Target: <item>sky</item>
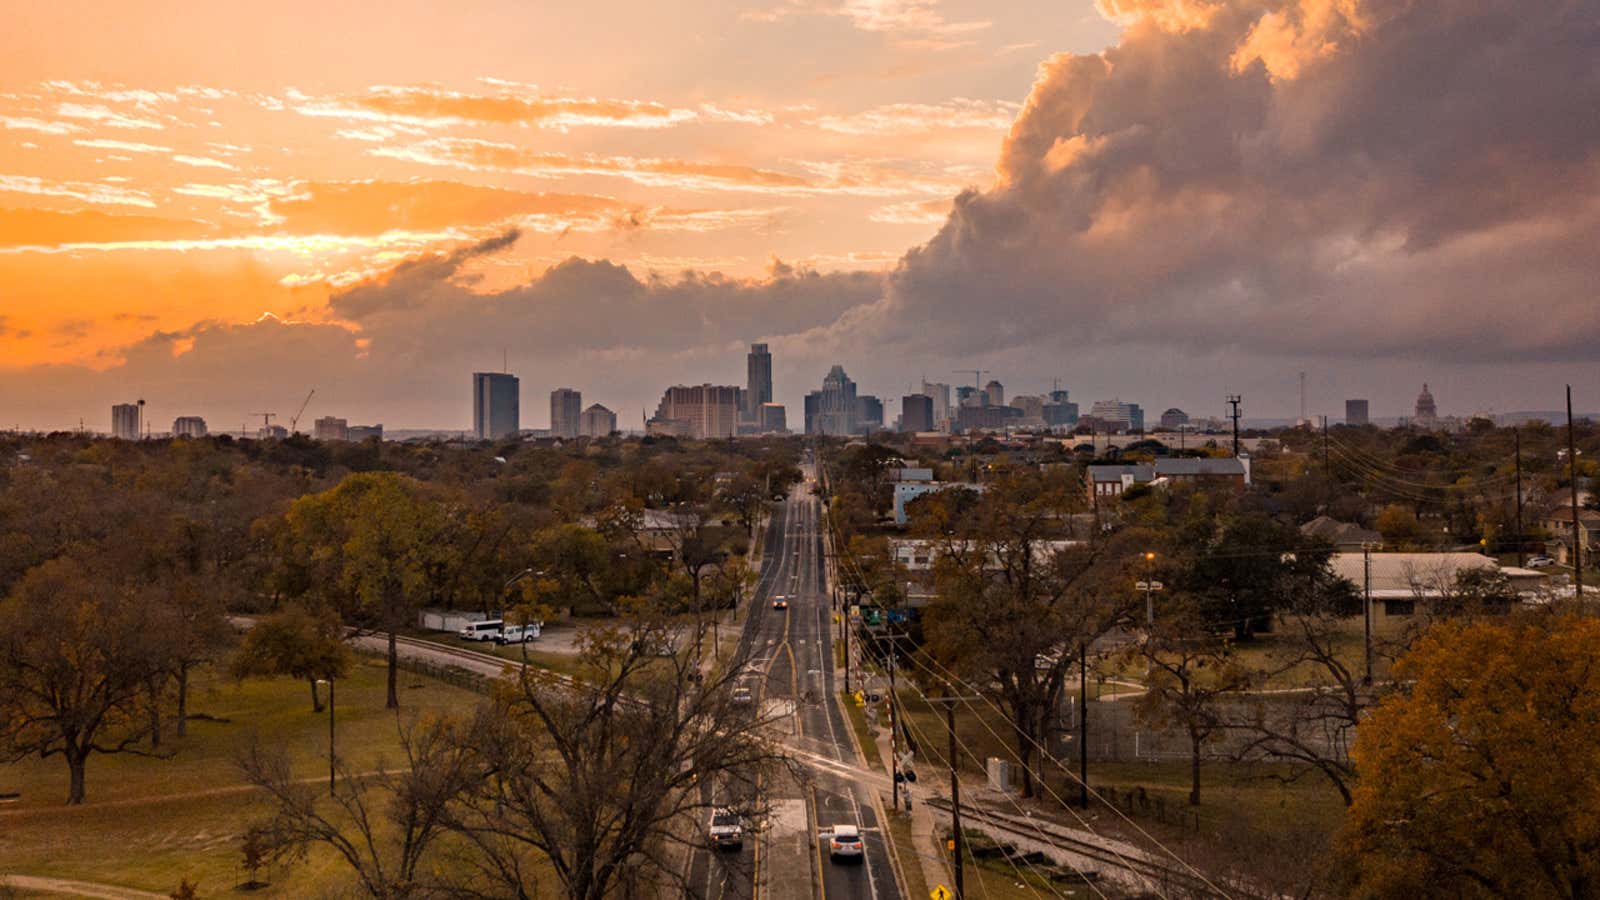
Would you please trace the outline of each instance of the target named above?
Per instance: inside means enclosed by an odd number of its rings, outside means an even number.
[[[979,368],[1017,394],[1066,387],[1080,404],[1114,398],[1220,416],[1226,393],[1243,393],[1246,417],[1295,416],[1304,371],[1310,412],[1341,416],[1345,397],[1369,397],[1374,416],[1405,414],[1425,381],[1446,414],[1558,408],[1570,382],[1580,408],[1600,407],[1600,65],[1600,15],[1591,3],[1548,0],[1090,0],[1001,4],[931,0],[754,0],[561,9],[517,2],[345,4],[282,2],[264,11],[231,4],[60,2],[13,9],[0,43],[0,427],[109,429],[109,406],[142,397],[157,428],[178,415],[205,415],[214,430],[236,430],[262,410],[289,416],[315,387],[309,418],[329,414],[393,427],[470,427],[470,372],[508,367],[522,378],[525,428],[547,424],[549,390],[573,386],[636,426],[670,383],[742,383],[748,342],[772,346],[777,397],[798,421],[801,399],[836,362],[889,406],[921,380],[963,383]]]

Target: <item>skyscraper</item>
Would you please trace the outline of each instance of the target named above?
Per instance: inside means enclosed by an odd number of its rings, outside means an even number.
[[[932,429],[942,429],[947,427],[948,421],[951,417],[951,401],[950,386],[945,383],[931,383],[923,379],[920,393],[931,398],[933,407]]]
[[[1369,422],[1369,402],[1365,399],[1346,399],[1345,404],[1345,424],[1351,426],[1366,426]]]
[[[997,406],[1002,406],[1006,405],[1004,398],[1005,394],[1003,386],[998,380],[992,380],[984,386],[983,391],[988,405]]]
[[[517,435],[520,431],[520,383],[518,377],[505,373],[473,373],[474,397],[474,432],[477,440],[494,440]]]
[[[858,395],[856,399],[854,420],[852,424],[855,431],[869,434],[882,428],[884,423],[884,409],[881,399],[872,395]]]
[[[912,433],[932,431],[934,426],[934,399],[924,394],[907,394],[902,399],[902,410],[900,431]]]
[[[350,429],[347,419],[330,416],[317,418],[314,422],[313,435],[316,440],[321,441],[345,442],[350,439]]]
[[[582,436],[595,437],[606,437],[617,430],[617,419],[616,414],[601,404],[593,404],[581,413],[579,425],[579,431]]]
[[[746,419],[758,420],[763,405],[773,401],[772,358],[766,343],[752,343],[747,358],[747,386],[744,398]]]
[[[848,377],[840,365],[834,365],[825,378],[821,390],[807,396],[807,433],[841,436],[847,436],[855,433],[857,408],[855,383]]]
[[[779,433],[787,431],[786,418],[786,409],[784,405],[770,402],[762,405],[760,409],[760,416],[759,420],[760,430],[765,433]]]
[[[112,410],[112,433],[115,438],[123,440],[139,440],[141,429],[141,412],[140,405],[124,403],[113,405]]]
[[[1119,400],[1097,401],[1092,405],[1090,415],[1103,423],[1107,423],[1121,430],[1129,433],[1142,431],[1144,427],[1143,410],[1138,404],[1126,403]]]
[[[580,420],[582,413],[581,392],[563,387],[550,392],[550,407],[551,435],[558,438],[569,439],[576,438],[580,432]]]
[[[665,433],[681,433],[694,438],[730,438],[736,434],[741,390],[737,387],[705,384],[696,386],[675,386],[668,388],[664,394],[652,423]]]
[[[204,438],[208,433],[208,427],[204,418],[196,416],[182,416],[174,420],[172,431],[173,437]]]

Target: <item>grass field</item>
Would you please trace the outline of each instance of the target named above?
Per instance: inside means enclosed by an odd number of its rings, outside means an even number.
[[[311,779],[327,773],[327,713],[313,714],[307,684],[289,679],[253,680],[240,683],[201,676],[193,688],[190,712],[214,718],[191,721],[186,739],[167,736],[174,758],[156,759],[125,755],[91,757],[87,773],[87,804],[66,808],[67,771],[60,758],[32,759],[0,767],[0,791],[20,791],[21,801],[0,808],[0,873],[60,877],[167,893],[184,877],[199,883],[201,896],[222,896],[247,879],[240,866],[239,836],[248,822],[265,814],[264,803],[243,781],[233,762],[237,748],[254,737],[288,749],[296,771]],[[385,709],[385,671],[380,662],[364,659],[338,684],[336,726],[339,753],[358,772],[399,761],[397,717]],[[260,897],[324,896],[344,881],[344,871],[329,853],[314,852],[307,861],[277,875]],[[480,700],[476,694],[402,671],[402,716],[468,710]]]

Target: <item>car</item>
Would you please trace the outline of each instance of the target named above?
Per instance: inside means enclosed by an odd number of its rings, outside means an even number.
[[[846,860],[861,860],[863,853],[863,841],[858,826],[851,824],[837,824],[832,827],[828,837],[829,843],[830,858],[835,861]]]
[[[1547,556],[1537,556],[1527,559],[1526,566],[1530,568],[1538,568],[1549,567],[1555,565],[1555,560]]]
[[[742,685],[738,685],[732,690],[730,700],[737,705],[751,705],[754,701],[754,696],[752,691],[749,687]]]
[[[713,810],[708,828],[708,836],[712,846],[716,849],[730,849],[737,850],[742,848],[742,825],[739,815],[726,808],[719,807]]]
[[[776,610],[788,610],[788,601],[786,597],[780,596],[774,598],[772,602],[772,608]]]

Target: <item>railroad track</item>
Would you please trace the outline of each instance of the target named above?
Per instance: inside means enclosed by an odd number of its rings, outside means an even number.
[[[1217,897],[1226,896],[1186,869],[1171,866],[1149,859],[1145,852],[1137,849],[1124,853],[1115,852],[1104,846],[1083,839],[1047,820],[1010,814],[964,804],[962,810],[963,824],[978,824],[1015,837],[1049,845],[1066,853],[1091,860],[1105,868],[1119,870],[1137,877],[1145,889],[1158,890],[1165,897],[1167,890],[1178,889],[1192,896]],[[936,809],[949,814],[951,805],[947,798],[931,797],[924,801]]]

